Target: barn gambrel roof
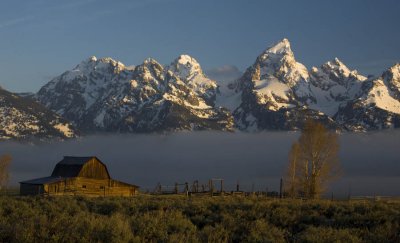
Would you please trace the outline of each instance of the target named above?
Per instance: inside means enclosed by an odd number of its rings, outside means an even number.
[[[38,185],[45,184],[49,184],[60,181],[64,180],[64,178],[60,177],[53,177],[49,176],[51,177],[44,177],[30,180],[19,182],[22,184],[29,184]]]
[[[96,159],[99,162],[105,167],[108,177],[109,178],[110,178],[110,174],[109,173],[106,165],[100,160],[95,156],[83,157],[68,156],[64,156],[63,160],[57,163],[53,171],[51,176],[54,177],[75,177],[79,176],[80,173],[85,164],[92,160],[92,159]]]

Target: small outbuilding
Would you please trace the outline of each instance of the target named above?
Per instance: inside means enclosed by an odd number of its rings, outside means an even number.
[[[75,195],[98,196],[133,196],[139,193],[138,186],[126,183],[112,179],[105,164],[96,157],[95,156],[87,157],[79,157],[65,156],[60,162],[56,164],[51,176],[20,182],[20,195]]]

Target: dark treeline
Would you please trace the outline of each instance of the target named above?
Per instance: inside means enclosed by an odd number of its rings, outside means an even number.
[[[144,195],[134,198],[94,198],[72,197],[0,197],[0,242],[400,242],[400,202],[344,201],[320,201],[279,200],[260,198],[224,197],[197,197],[189,199],[177,196],[149,196]]]

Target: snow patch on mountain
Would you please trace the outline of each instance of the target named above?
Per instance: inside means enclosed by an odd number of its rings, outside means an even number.
[[[283,107],[289,107],[292,105],[288,104],[289,98],[291,91],[288,85],[281,82],[274,77],[271,76],[266,79],[262,80],[254,80],[254,91],[257,95],[260,104],[269,104],[266,109],[274,110],[278,110]]]
[[[400,102],[392,97],[390,92],[386,86],[379,80],[375,82],[375,86],[368,94],[365,104],[370,104],[375,105],[375,106],[384,110],[398,114],[400,114]]]
[[[382,76],[372,81],[373,83],[372,87],[367,94],[365,98],[364,105],[373,105],[381,109],[386,110],[393,113],[400,114],[400,64],[397,64],[387,70]]]
[[[223,107],[227,109],[231,112],[235,111],[240,105],[242,101],[242,96],[241,92],[237,92],[236,90],[231,88],[227,85],[223,84],[225,85],[219,86],[219,91],[216,97],[215,106],[218,107]]]
[[[72,138],[75,137],[75,133],[74,132],[71,128],[70,124],[66,123],[59,123],[54,125],[54,128],[61,132],[61,133],[65,135],[64,136],[68,138]]]

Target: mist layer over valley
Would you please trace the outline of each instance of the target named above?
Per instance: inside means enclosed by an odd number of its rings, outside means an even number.
[[[264,132],[255,134],[247,133],[195,132],[187,132],[162,135],[111,135],[91,136],[76,140],[38,145],[29,145],[12,142],[3,142],[0,148],[0,154],[8,153],[13,157],[10,186],[17,186],[19,181],[41,177],[49,176],[55,165],[64,155],[79,156],[96,156],[106,164],[113,178],[139,185],[142,191],[153,191],[157,183],[173,186],[175,182],[191,184],[195,180],[205,183],[212,178],[224,178],[226,190],[234,190],[238,181],[242,190],[279,190],[279,180],[284,174],[287,163],[287,156],[291,145],[300,135],[296,132]],[[400,156],[397,149],[400,136],[400,130],[371,133],[347,133],[340,135],[340,157],[343,170],[343,176],[333,184],[327,194],[345,198],[349,193],[353,196],[362,195],[399,195],[400,172]]]

